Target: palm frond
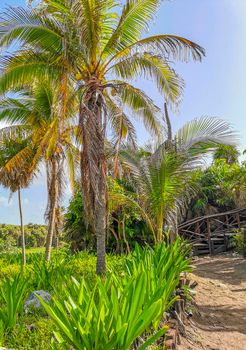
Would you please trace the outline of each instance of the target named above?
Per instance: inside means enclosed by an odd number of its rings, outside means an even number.
[[[113,92],[116,93],[123,105],[128,108],[132,112],[133,116],[137,116],[142,119],[147,130],[155,135],[159,135],[160,129],[160,123],[158,119],[160,110],[154,103],[151,98],[146,95],[143,90],[139,89],[128,83],[119,81],[112,81],[112,83],[115,87],[115,91],[113,88]]]
[[[135,79],[143,76],[144,78],[153,80],[156,84],[161,94],[164,94],[167,101],[170,102],[175,103],[179,102],[182,92],[184,83],[183,81],[168,64],[164,59],[158,56],[146,53],[142,55],[136,54],[133,56],[122,60],[111,67],[110,67],[109,71],[115,73],[118,78],[123,79]]]
[[[30,116],[31,110],[33,106],[33,100],[29,98],[7,98],[5,99],[1,99],[0,102],[0,120],[9,123],[23,123],[27,121],[29,116]]]
[[[0,64],[1,68],[3,72],[0,78],[0,94],[6,93],[10,89],[22,88],[26,85],[30,83],[30,81],[34,82],[36,79],[40,81],[48,79],[56,81],[59,71],[57,66],[49,64],[49,58],[45,55],[34,53],[36,52],[25,51],[15,55],[16,56],[6,56],[1,59]]]
[[[34,170],[36,166],[32,161],[35,148],[30,143],[30,138],[25,137],[24,133],[21,131],[18,133],[16,129],[14,133],[10,134],[8,129],[6,134],[3,133],[1,138],[0,145],[0,182],[4,187],[8,188],[13,192],[17,191],[18,189],[23,188],[28,186],[32,180],[34,175]]]
[[[113,0],[87,0],[79,1],[75,0],[71,6],[71,10],[73,14],[76,19],[75,24],[79,31],[81,45],[85,48],[87,56],[87,61],[91,66],[95,68],[98,58],[98,54],[100,54],[100,47],[103,46],[110,36],[112,32],[112,27],[114,23],[115,16],[112,10],[116,5]]]
[[[237,136],[235,132],[229,123],[225,121],[215,117],[200,117],[188,122],[177,132],[176,137],[177,148],[182,152],[189,152],[194,155],[198,155],[213,149],[219,144],[235,144],[237,141]]]
[[[116,28],[104,48],[103,53],[103,57],[106,56],[111,55],[120,51],[133,44],[140,39],[140,37],[144,30],[147,30],[149,24],[153,18],[159,6],[160,2],[159,0],[128,0],[124,6]]]
[[[61,50],[61,33],[57,31],[58,27],[57,24],[50,18],[45,17],[41,18],[34,10],[26,9],[19,7],[8,7],[2,15],[0,19],[0,47],[8,46],[12,44],[14,40],[18,40],[18,44],[27,44],[49,50],[50,52],[53,51],[53,53]]]
[[[166,59],[169,60],[173,59],[188,62],[191,58],[195,61],[201,61],[202,57],[205,56],[205,51],[202,47],[195,43],[185,38],[175,35],[165,34],[163,35],[156,35],[145,38],[138,41],[127,47],[121,51],[116,54],[111,60],[120,60],[126,56],[128,57],[138,53],[150,52],[156,55],[160,55]]]
[[[134,148],[136,147],[136,134],[134,126],[131,122],[129,118],[123,111],[116,103],[113,99],[108,96],[105,98],[107,117],[109,122],[111,126],[116,138],[122,140],[123,142],[126,138],[129,144]]]

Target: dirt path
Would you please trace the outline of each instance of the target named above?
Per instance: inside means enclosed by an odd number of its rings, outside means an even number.
[[[200,258],[193,264],[196,268],[191,276],[191,279],[197,281],[199,285],[195,288],[196,294],[195,298],[196,304],[194,314],[187,328],[188,339],[182,339],[182,345],[177,348],[180,350],[198,350],[202,349],[211,350],[246,350],[246,259],[236,257],[230,254],[213,257]]]

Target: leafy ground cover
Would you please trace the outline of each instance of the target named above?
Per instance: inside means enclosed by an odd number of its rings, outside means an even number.
[[[85,252],[71,255],[64,250],[54,255],[51,262],[44,262],[43,253],[31,253],[27,255],[27,264],[24,270],[20,268],[21,254],[3,255],[0,260],[1,281],[0,288],[0,345],[18,349],[99,349],[144,349],[158,338],[165,334],[167,327],[160,327],[160,322],[167,311],[176,299],[175,292],[181,272],[190,270],[189,261],[186,257],[189,249],[186,244],[178,240],[173,246],[166,246],[163,242],[154,249],[137,247],[129,256],[124,255],[120,256],[112,255],[107,256],[107,273],[104,279],[95,275],[96,256]],[[52,296],[52,301],[49,305],[42,302],[43,308],[25,313],[23,305],[31,292],[41,289],[48,291]]]

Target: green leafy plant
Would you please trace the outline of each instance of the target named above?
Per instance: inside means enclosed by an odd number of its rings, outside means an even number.
[[[139,349],[144,349],[165,333],[166,328],[158,328],[165,311],[170,307],[177,298],[174,293],[179,280],[180,273],[189,270],[189,261],[185,259],[188,252],[187,244],[179,240],[173,246],[167,246],[163,243],[153,249],[137,247],[133,255],[129,257],[125,264],[125,271],[120,277],[112,272],[106,279],[97,278],[93,287],[83,279],[79,282],[73,278],[71,283],[64,291],[66,295],[65,299],[58,294],[53,298],[53,303],[49,305],[39,298],[40,301],[58,329],[54,334],[57,341],[65,350],[71,346],[75,349],[112,350],[128,350],[140,336],[146,340]]]
[[[20,274],[12,278],[8,278],[4,279],[1,285],[0,290],[1,302],[0,315],[0,319],[2,322],[4,330],[10,330],[16,325],[18,314],[21,313],[23,304],[24,296],[26,292],[28,283],[27,279],[22,276],[24,275]]]
[[[48,290],[53,288],[58,284],[58,280],[62,274],[64,279],[65,272],[64,268],[66,259],[62,255],[56,256],[51,261],[47,261],[43,259],[45,258],[39,254],[32,254],[31,263],[31,269],[33,273],[34,277],[33,276],[35,288]]]
[[[127,350],[132,344],[145,330],[149,328],[153,321],[159,320],[162,315],[162,298],[153,295],[145,305],[145,296],[142,292],[147,285],[149,277],[147,273],[143,273],[133,277],[123,287],[115,275],[105,281],[98,279],[96,284],[91,291],[84,280],[79,284],[77,280],[73,279],[74,294],[78,297],[74,298],[68,293],[66,301],[60,301],[56,298],[52,306],[47,305],[39,298],[45,309],[60,331],[54,333],[58,343],[63,344],[63,349],[68,349],[68,344],[72,345],[74,349],[103,349],[107,350],[114,349]],[[159,336],[164,335],[165,327],[157,332]],[[155,337],[148,339],[148,344],[150,344]]]

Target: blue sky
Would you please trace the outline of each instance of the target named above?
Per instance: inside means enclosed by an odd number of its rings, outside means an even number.
[[[246,33],[246,0],[164,0],[153,25],[151,26],[149,34],[165,33],[174,34],[186,37],[198,43],[206,49],[206,57],[202,63],[175,63],[175,69],[184,78],[186,85],[182,104],[178,115],[171,115],[174,128],[177,129],[187,121],[203,115],[220,117],[229,121],[240,134],[241,138],[241,150],[246,146],[246,120],[245,116],[246,88],[246,72],[245,68],[246,56],[246,47],[245,43]],[[43,223],[43,218],[46,201],[45,179],[42,174],[34,182],[30,189],[23,190],[24,222]],[[0,187],[0,223],[19,223],[17,200],[15,194],[9,203],[8,198],[8,192]],[[144,82],[143,86],[146,91],[155,101],[158,105],[163,106],[163,99],[150,82]],[[1,0],[0,11],[9,5],[13,6],[26,5],[24,0]],[[137,129],[139,142],[144,143],[150,137],[139,123]],[[68,201],[69,189],[64,200]]]

